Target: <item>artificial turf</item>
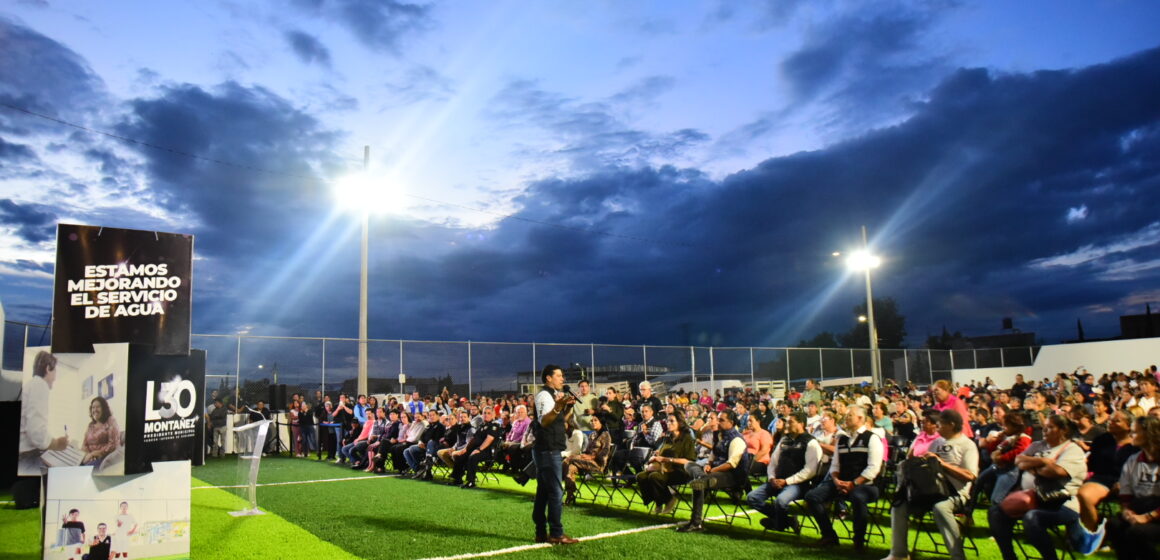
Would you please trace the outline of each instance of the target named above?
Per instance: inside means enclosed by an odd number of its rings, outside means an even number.
[[[263,486],[258,488],[258,503],[267,515],[235,518],[226,513],[247,507],[237,490],[217,488],[244,482],[236,459],[214,459],[193,470],[191,556],[195,559],[255,558],[272,559],[417,558],[448,557],[534,544],[530,515],[535,482],[521,488],[505,474],[480,483],[479,489],[467,490],[438,483],[370,475],[316,460],[273,457],[263,459],[259,480],[261,484],[313,481],[309,483]],[[684,557],[741,558],[770,555],[809,559],[856,558],[847,542],[835,549],[814,548],[817,534],[807,529],[802,535],[762,532],[755,513],[751,522],[739,517],[731,527],[722,522],[709,522],[705,533],[679,534],[666,527],[587,541],[576,545],[534,548],[504,555],[511,559],[556,558],[603,558],[664,559]],[[674,518],[651,515],[638,504],[629,510],[604,505],[607,497],[593,504],[565,507],[564,524],[569,535],[583,537],[669,524],[687,519],[687,512]],[[36,558],[38,553],[38,510],[16,510],[9,503],[0,508],[4,538],[0,539],[0,558]],[[980,549],[979,558],[986,560],[1000,557],[986,530],[984,512],[977,512],[975,527],[969,529]],[[877,559],[887,555],[889,543],[872,538],[864,558]],[[335,481],[350,476],[358,480]]]

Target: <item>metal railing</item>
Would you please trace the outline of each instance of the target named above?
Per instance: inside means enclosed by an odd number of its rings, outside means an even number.
[[[523,386],[538,383],[538,370],[550,362],[562,366],[570,379],[582,377],[601,383],[648,380],[670,387],[682,382],[737,381],[753,387],[776,380],[799,386],[807,379],[822,381],[845,379],[856,381],[870,376],[871,351],[862,349],[667,346],[641,346],[584,344],[379,340],[368,340],[369,393],[394,393],[417,390],[424,394],[438,394],[443,388],[462,396],[518,393]],[[194,334],[191,346],[207,351],[206,376],[208,389],[246,403],[266,398],[270,384],[286,384],[288,392],[356,392],[358,340],[353,338],[321,338]],[[1039,346],[1033,347],[955,350],[879,349],[882,378],[925,385],[941,378],[950,378],[950,370],[1033,365]],[[3,369],[23,370],[25,347],[50,345],[48,326],[6,321]],[[406,382],[400,385],[400,373],[406,373]]]

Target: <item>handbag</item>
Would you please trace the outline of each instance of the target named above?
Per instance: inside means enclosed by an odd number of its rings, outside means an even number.
[[[1035,485],[1034,489],[1039,505],[1040,509],[1056,510],[1063,506],[1072,497],[1066,487],[1066,478],[1049,478],[1036,475],[1035,480]],[[1054,460],[1058,460],[1059,457],[1071,442],[1065,443],[1055,455]]]
[[[1048,478],[1037,476],[1035,480],[1035,486],[1034,491],[1037,499],[1040,505],[1040,509],[1045,509],[1056,510],[1063,506],[1071,497],[1062,478]]]
[[[1036,495],[1036,490],[1025,490],[1013,491],[1006,496],[999,505],[1004,514],[1011,518],[1021,518],[1029,511],[1038,507],[1038,499]]]
[[[1055,510],[1061,507],[1070,499],[1071,495],[1066,488],[1066,478],[1049,478],[1036,476],[1034,489],[1014,491],[1008,494],[1000,504],[1000,509],[1008,516],[1014,518],[1020,518],[1032,509],[1044,509]],[[1057,459],[1071,442],[1069,440],[1055,455],[1053,459]]]

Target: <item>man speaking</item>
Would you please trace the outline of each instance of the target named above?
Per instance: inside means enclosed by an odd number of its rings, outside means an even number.
[[[573,544],[579,541],[566,535],[562,525],[562,459],[561,452],[566,449],[565,422],[569,409],[575,402],[575,398],[563,391],[564,377],[562,369],[555,365],[546,365],[542,372],[544,387],[535,397],[536,416],[533,458],[537,474],[537,487],[532,516],[535,527],[535,541],[539,543],[562,544]]]

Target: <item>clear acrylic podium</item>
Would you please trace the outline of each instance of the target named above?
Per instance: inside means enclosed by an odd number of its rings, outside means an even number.
[[[261,515],[265,513],[258,508],[256,496],[256,486],[260,463],[265,445],[266,437],[271,421],[266,419],[261,421],[250,423],[238,428],[234,428],[234,432],[238,434],[244,454],[239,456],[240,461],[248,463],[248,476],[246,496],[249,503],[249,508],[244,510],[229,512],[230,516],[240,516]]]

